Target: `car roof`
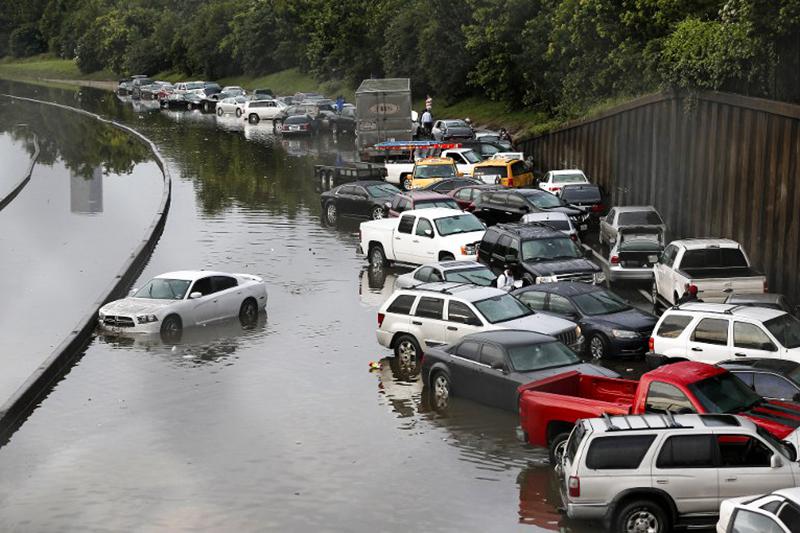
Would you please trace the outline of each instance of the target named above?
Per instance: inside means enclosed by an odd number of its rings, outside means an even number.
[[[772,358],[748,358],[740,360],[736,359],[720,361],[717,365],[730,370],[754,370],[754,369],[774,371],[783,374],[794,370],[800,367],[800,363],[791,360]]]
[[[505,167],[506,166],[517,160],[506,158],[489,158],[475,164],[474,167],[495,166],[501,166]]]
[[[449,260],[447,261],[442,261],[430,263],[421,266],[420,268],[427,266],[436,267],[446,271],[469,269],[472,269],[478,267],[488,268],[487,266],[479,262],[470,260]]]
[[[496,224],[493,228],[518,235],[523,239],[528,238],[562,237],[567,238],[562,232],[553,229],[548,226],[540,225],[537,223],[528,224],[518,223],[511,223],[509,224]]]
[[[501,330],[496,330],[473,333],[462,337],[462,340],[474,340],[482,342],[491,342],[507,346],[512,346],[538,344],[556,340],[554,337],[526,330],[505,329]]]
[[[461,147],[463,148],[454,148],[445,150],[444,152],[464,153],[466,152],[475,151],[471,148],[465,148]]]
[[[726,372],[725,369],[704,363],[693,361],[682,361],[676,363],[668,364],[657,368],[647,373],[648,377],[653,380],[661,380],[666,382],[685,386]]]
[[[552,170],[549,172],[553,175],[575,174],[577,173],[584,174],[583,170],[577,169],[560,169],[558,170]]]
[[[625,415],[588,419],[584,419],[585,423],[589,425],[593,433],[615,434],[624,435],[632,431],[639,431],[666,430],[670,429],[683,430],[690,428],[699,429],[705,431],[713,431],[716,427],[728,431],[740,429],[756,431],[756,425],[748,419],[743,417],[725,414],[675,414],[670,416],[661,414],[642,414],[640,415]]]
[[[737,293],[733,292],[727,299],[726,303],[734,304],[749,303],[767,303],[778,304],[783,296],[782,294],[776,293],[763,293],[747,294]]]
[[[652,206],[629,206],[615,207],[618,213],[635,212],[658,211]]]
[[[438,165],[449,165],[454,164],[453,159],[446,157],[427,157],[416,162],[415,164],[419,166]]]
[[[784,497],[789,500],[791,500],[796,504],[800,504],[800,487],[794,487],[790,488],[780,489],[773,492],[773,493]]]
[[[434,191],[424,190],[413,190],[402,192],[398,195],[415,200],[436,199],[451,199],[450,197],[442,193]]]
[[[736,316],[740,317],[749,318],[754,320],[765,321],[787,314],[784,310],[763,307],[718,303],[694,302],[690,302],[672,308],[671,310],[680,311],[686,311],[694,313],[711,313]]]
[[[730,248],[740,248],[739,243],[730,239],[702,238],[690,238],[686,239],[676,240],[670,243],[680,245],[690,250],[707,248],[711,247]]]
[[[441,295],[452,295],[470,301],[476,301],[503,295],[508,293],[501,289],[494,287],[477,286],[469,283],[447,282],[434,282],[421,284],[408,289],[402,289],[405,291],[410,291],[416,293],[438,293]]]
[[[545,292],[571,296],[582,294],[605,291],[605,287],[595,285],[586,283],[567,281],[552,283],[541,283],[529,286],[515,291],[515,293],[532,292]]]
[[[155,278],[164,279],[174,279],[190,281],[194,281],[198,279],[210,276],[223,276],[236,277],[232,274],[223,272],[202,270],[187,270],[183,271],[176,271],[165,273],[155,276]]]

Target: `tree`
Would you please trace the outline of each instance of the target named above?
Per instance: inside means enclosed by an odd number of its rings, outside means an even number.
[[[10,33],[8,49],[10,54],[15,57],[27,57],[38,54],[46,51],[46,43],[40,31],[35,23],[22,24]]]

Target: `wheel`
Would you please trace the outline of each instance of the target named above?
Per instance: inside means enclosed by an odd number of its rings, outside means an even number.
[[[386,258],[382,245],[378,244],[371,247],[369,253],[369,262],[371,265],[381,267],[386,265]]]
[[[224,112],[223,112],[222,108],[218,107],[216,111],[216,114],[221,117],[222,116]]]
[[[411,177],[407,175],[401,179],[402,188],[406,191],[410,191],[412,189],[413,185],[413,181]]]
[[[256,114],[254,113],[249,115],[248,119],[251,124],[256,124],[260,121],[260,117]]]
[[[435,410],[440,410],[444,409],[448,406],[450,394],[450,384],[449,379],[443,371],[437,371],[434,375],[431,381],[431,393],[433,406]]]
[[[594,359],[601,359],[606,356],[608,349],[608,343],[604,336],[600,334],[594,334],[590,339],[588,345],[589,355]]]
[[[236,108],[235,112],[236,118],[241,117],[242,113],[242,110],[240,108]]]
[[[241,304],[239,312],[239,318],[243,325],[253,325],[257,320],[259,311],[256,300],[252,298],[247,298]]]
[[[385,218],[384,217],[384,212],[383,208],[379,206],[375,206],[372,211],[372,213],[371,217],[373,220],[377,220]]]
[[[160,332],[162,339],[166,342],[175,342],[179,341],[182,335],[182,323],[181,318],[177,315],[167,315],[162,322]]]
[[[565,432],[559,434],[553,439],[549,445],[549,456],[551,467],[560,464],[561,460],[566,449],[566,446],[570,433]]]
[[[441,253],[439,259],[441,261],[451,261],[455,260],[455,257],[450,253]]]
[[[669,517],[661,505],[651,500],[634,500],[622,507],[617,514],[613,529],[613,533],[664,533],[670,531]]]
[[[336,224],[338,217],[338,211],[336,206],[334,202],[330,202],[325,206],[325,211],[326,219],[329,224]]]
[[[208,112],[210,109],[210,104],[206,102],[203,105],[204,111]]]
[[[398,360],[398,365],[401,371],[410,375],[415,374],[418,370],[418,364],[422,355],[421,347],[413,336],[404,334],[396,340],[394,350],[395,356]]]

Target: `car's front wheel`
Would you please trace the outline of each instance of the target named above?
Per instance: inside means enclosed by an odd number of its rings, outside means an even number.
[[[247,298],[241,304],[238,317],[243,326],[251,326],[256,323],[258,316],[258,306],[256,300],[252,298]]]
[[[595,334],[590,338],[588,347],[589,353],[593,359],[602,359],[607,355],[608,351],[608,341],[600,334]]]
[[[402,182],[402,187],[405,191],[409,191],[412,189],[413,185],[413,179],[409,176],[404,176],[402,179],[401,184]]]
[[[448,377],[443,370],[436,373],[431,381],[431,391],[434,409],[441,410],[447,408],[450,396],[450,382]]]
[[[551,442],[550,442],[548,447],[550,463],[554,467],[559,464],[563,456],[570,433],[568,432],[564,432],[555,436]]]
[[[217,107],[216,114],[221,117],[224,113],[223,109],[219,107]]]
[[[372,213],[371,217],[373,220],[377,220],[385,218],[384,217],[384,212],[383,208],[379,206],[375,206],[372,211]]]
[[[338,219],[338,210],[334,202],[329,202],[326,206],[325,211],[326,219],[329,224],[335,224]]]
[[[242,116],[242,110],[238,108],[235,110],[235,114],[237,118]]]
[[[177,315],[172,314],[164,318],[161,325],[160,332],[162,339],[166,342],[178,342],[181,338],[183,329],[182,326],[182,319]]]
[[[382,267],[386,265],[386,256],[382,247],[379,243],[371,247],[369,253],[369,262],[372,266],[377,267]]]
[[[642,500],[635,500],[623,506],[617,514],[613,530],[614,533],[664,533],[671,530],[668,516],[662,505],[652,500],[644,499]]]
[[[260,117],[256,114],[254,113],[249,115],[249,119],[248,119],[251,124],[256,124],[260,121]]]

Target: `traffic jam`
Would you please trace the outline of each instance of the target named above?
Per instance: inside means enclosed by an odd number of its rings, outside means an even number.
[[[800,532],[800,320],[785,296],[769,292],[769,280],[752,266],[744,247],[728,238],[673,238],[656,205],[614,205],[606,191],[579,168],[537,170],[531,157],[517,150],[506,132],[478,128],[463,119],[445,117],[428,128],[411,112],[407,86],[376,88],[377,80],[365,80],[353,106],[305,95],[288,115],[285,100],[265,94],[249,100],[230,88],[212,101],[178,83],[160,106],[205,105],[220,116],[229,112],[250,122],[283,120],[278,130],[292,131],[291,116],[301,116],[315,130],[324,113],[334,134],[343,127],[336,113],[351,115],[361,162],[316,166],[321,224],[332,228],[356,220],[358,251],[370,272],[394,271],[394,290],[377,311],[376,341],[394,366],[421,383],[434,409],[445,412],[454,396],[517,415],[516,434],[524,446],[546,449],[559,489],[564,520],[616,533],[661,533],[685,526],[715,528],[719,532]],[[100,310],[100,327],[116,332],[151,331],[175,340],[185,328],[229,316],[252,321],[268,306],[263,279],[247,274],[185,270],[159,276]],[[365,103],[379,96],[403,111],[405,141],[389,129],[378,131]],[[609,367],[611,361],[638,362],[648,370],[632,380]],[[250,112],[266,101],[274,115]],[[639,294],[641,302],[631,303],[629,294]]]

